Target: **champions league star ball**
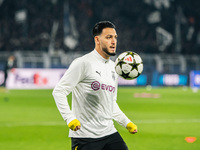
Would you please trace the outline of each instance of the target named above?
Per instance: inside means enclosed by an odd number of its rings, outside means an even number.
[[[115,62],[115,69],[117,74],[121,77],[127,80],[131,80],[137,78],[142,73],[143,69],[143,62],[140,56],[136,53],[131,51],[126,51],[128,52],[124,52],[120,54],[117,58]]]

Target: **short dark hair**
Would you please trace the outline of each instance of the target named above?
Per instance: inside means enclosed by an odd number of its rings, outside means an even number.
[[[101,21],[97,23],[96,23],[94,27],[93,28],[92,32],[93,36],[94,37],[101,34],[103,29],[106,28],[114,28],[115,30],[115,25],[109,21]]]

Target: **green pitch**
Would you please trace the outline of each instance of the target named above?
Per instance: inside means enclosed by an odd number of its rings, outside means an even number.
[[[138,125],[138,133],[132,136],[126,129],[115,123],[116,127],[126,142],[130,150],[200,150],[200,91],[193,92],[190,88],[156,88],[149,90],[145,88],[130,88],[121,87],[118,91],[118,103],[123,111],[134,123]],[[11,90],[7,92],[3,89],[0,89],[0,150],[70,150],[70,140],[68,137],[68,128],[58,111],[52,96],[52,90]],[[196,141],[193,143],[187,143],[185,139],[187,137],[196,137]]]

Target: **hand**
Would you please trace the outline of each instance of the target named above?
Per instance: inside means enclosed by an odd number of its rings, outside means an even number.
[[[134,134],[137,133],[137,127],[134,123],[130,122],[131,123],[128,123],[126,127],[130,133]]]
[[[129,133],[133,134],[137,133],[137,129],[136,129],[132,132]]]
[[[71,121],[68,125],[68,126],[71,130],[76,131],[80,129],[81,125],[78,119],[75,119]]]

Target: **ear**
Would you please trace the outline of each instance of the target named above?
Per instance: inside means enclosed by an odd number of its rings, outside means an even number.
[[[94,38],[95,40],[95,42],[98,46],[100,44],[99,37],[100,36],[95,36]]]

